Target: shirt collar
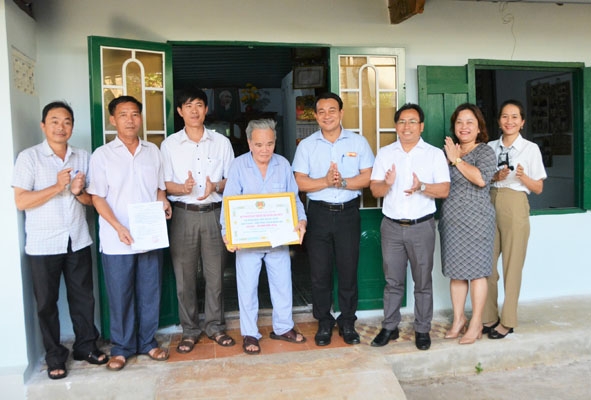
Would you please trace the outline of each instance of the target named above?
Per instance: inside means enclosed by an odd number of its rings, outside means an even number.
[[[183,128],[180,134],[180,138],[181,142],[192,141],[188,136],[185,128]],[[202,137],[200,141],[208,140],[212,140],[211,134],[208,129],[204,126],[204,131]]]
[[[525,139],[519,134],[518,136],[512,144],[511,146],[507,147],[504,146],[502,142],[502,137],[500,138],[499,143],[499,148],[505,148],[509,149],[514,148],[518,151],[522,149],[525,143]]]
[[[45,156],[49,157],[55,154],[53,150],[49,145],[47,139],[45,139],[42,144],[42,152]],[[67,147],[66,156],[66,160],[73,152],[72,147],[68,144]]]
[[[416,148],[424,148],[426,144],[426,142],[420,136],[419,140],[415,146],[410,150],[412,151]],[[393,142],[393,148],[396,150],[403,151],[404,153],[404,150],[399,140],[395,140],[397,141]]]
[[[254,160],[253,155],[251,151],[249,151],[248,154],[248,160],[247,167],[252,168],[258,168],[255,161]],[[269,162],[269,166],[278,164],[278,161],[275,153],[274,153],[271,158]]]
[[[121,139],[117,136],[115,136],[115,138],[110,142],[108,143],[115,147],[121,147],[126,145],[120,140]],[[146,147],[146,142],[142,139],[138,137],[139,141],[139,146]]]
[[[350,138],[354,133],[351,132],[345,129],[344,129],[341,124],[341,132],[335,143],[340,140]],[[318,140],[322,140],[327,141],[322,133],[322,132],[321,128],[317,133],[317,135],[316,139]]]

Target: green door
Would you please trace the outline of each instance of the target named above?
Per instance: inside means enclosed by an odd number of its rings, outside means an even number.
[[[394,114],[397,108],[405,102],[404,67],[404,50],[391,48],[331,48],[330,59],[330,86],[332,91],[339,94],[343,100],[344,106],[343,127],[364,136],[368,141],[374,153],[380,148],[395,141],[396,137]],[[382,220],[381,199],[372,198],[370,191],[366,189],[363,194],[361,209],[361,234],[358,276],[359,294],[359,310],[383,309],[383,292],[385,283],[382,264],[380,225]],[[335,310],[339,308],[336,289],[334,295]]]
[[[90,36],[88,40],[89,59],[92,139],[93,150],[116,137],[116,132],[109,122],[107,106],[112,99],[122,95],[132,95],[142,102],[144,107],[143,139],[153,142],[159,146],[166,136],[173,133],[173,117],[171,48],[166,44]],[[166,248],[163,272],[163,280],[160,315],[160,325],[164,326],[178,323],[178,313],[175,280],[169,253]],[[99,282],[99,296],[102,334],[104,338],[109,339],[110,335],[108,300],[104,280],[100,254],[96,254]]]

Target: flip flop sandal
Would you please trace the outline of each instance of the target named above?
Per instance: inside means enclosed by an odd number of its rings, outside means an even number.
[[[208,338],[214,341],[219,345],[225,347],[235,346],[235,342],[233,338],[228,335],[224,332],[219,332],[211,336]]]
[[[260,348],[259,341],[255,337],[249,336],[244,336],[243,340],[243,346],[242,346],[245,353],[249,355],[255,355],[259,354],[261,350]],[[259,348],[256,350],[249,350],[248,347],[251,346],[255,346]]]
[[[306,342],[306,338],[302,335],[300,334],[302,338],[301,342],[297,340],[298,334],[294,329],[291,329],[291,330],[281,335],[278,335],[273,332],[270,333],[270,338],[276,340],[281,340],[297,344],[301,344]]]
[[[178,353],[185,354],[191,352],[194,348],[196,341],[192,338],[183,338],[179,344],[177,345],[176,350]],[[182,347],[184,347],[187,349],[182,349]]]
[[[49,367],[48,365],[47,374],[48,372],[48,377],[53,380],[62,379],[68,376],[68,372],[66,368],[65,363],[59,363]],[[53,372],[58,370],[63,370],[64,372],[60,374],[50,374]]]

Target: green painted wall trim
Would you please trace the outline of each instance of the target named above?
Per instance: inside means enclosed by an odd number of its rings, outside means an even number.
[[[204,46],[247,46],[270,47],[330,47],[330,44],[324,44],[320,43],[316,44],[310,43],[299,43],[277,42],[269,42],[247,41],[193,41],[171,40],[166,43],[172,46],[178,45],[187,46],[193,45]]]
[[[501,60],[479,59],[470,59],[468,62],[468,69],[499,69],[500,66],[506,69],[533,70],[538,70],[542,68],[550,68],[558,70],[561,68],[568,70],[585,67],[583,62],[555,62],[539,61]]]
[[[531,216],[548,215],[558,215],[571,214],[586,213],[587,211],[583,209],[579,208],[555,208],[553,209],[552,209],[531,210],[530,213]]]
[[[583,92],[581,95],[583,99],[582,104],[582,116],[583,126],[580,128],[583,134],[581,135],[581,142],[576,143],[582,150],[582,165],[576,165],[577,169],[581,169],[582,175],[580,181],[580,185],[582,188],[582,204],[584,208],[588,210],[591,209],[591,66],[583,69],[582,74],[583,84],[579,86],[583,87]]]

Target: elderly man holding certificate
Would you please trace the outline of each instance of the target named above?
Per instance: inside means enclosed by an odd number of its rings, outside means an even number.
[[[236,270],[240,317],[240,327],[243,338],[243,349],[246,354],[260,354],[259,340],[262,336],[257,328],[258,306],[258,282],[263,259],[267,269],[270,291],[273,307],[273,331],[270,335],[271,339],[287,341],[293,343],[303,343],[307,340],[303,335],[295,331],[292,315],[292,298],[291,265],[289,249],[286,244],[261,247],[241,247],[228,240],[226,228],[227,217],[232,215],[225,200],[221,216],[222,234],[230,251],[236,251]],[[230,169],[224,192],[224,198],[230,196],[281,193],[294,193],[297,212],[297,224],[294,230],[301,244],[305,232],[307,222],[303,205],[297,196],[298,190],[289,162],[283,157],[273,153],[276,139],[275,120],[252,120],[248,125],[246,130],[250,152],[235,159]],[[271,236],[284,235],[289,243],[289,232],[271,232]],[[258,205],[265,204],[262,195]]]

